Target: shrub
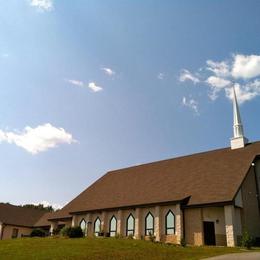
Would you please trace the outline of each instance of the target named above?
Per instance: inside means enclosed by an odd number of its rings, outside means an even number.
[[[44,237],[46,235],[45,232],[41,229],[34,229],[31,233],[30,237],[31,236],[32,237]]]
[[[65,236],[71,238],[76,238],[83,237],[83,232],[81,228],[79,227],[66,227],[62,228],[60,233],[61,233],[62,236]]]
[[[186,247],[186,242],[185,238],[181,238],[181,239],[180,243],[182,247]]]
[[[70,227],[63,227],[60,231],[60,235],[63,236],[67,236],[68,238],[69,234],[69,231]]]
[[[246,230],[243,234],[241,241],[241,245],[242,247],[246,247],[247,249],[251,249],[252,245],[253,247],[254,241],[254,240],[252,236],[251,237],[247,231]]]
[[[52,234],[53,235],[59,235],[61,230],[60,228],[55,228],[57,229],[53,229]]]
[[[79,227],[74,227],[70,229],[70,232],[69,237],[72,238],[76,238],[83,237],[84,234],[83,233],[82,229]]]
[[[156,238],[150,231],[149,234],[149,239],[151,242],[155,242],[155,238]]]
[[[130,240],[134,239],[134,235],[132,234],[131,234],[127,236],[127,239],[132,239]]]
[[[124,236],[119,233],[116,233],[115,238],[118,239],[122,239],[123,237]]]

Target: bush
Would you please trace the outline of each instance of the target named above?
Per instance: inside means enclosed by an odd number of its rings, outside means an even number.
[[[122,239],[123,237],[123,235],[118,233],[116,233],[115,238],[118,239]]]
[[[32,237],[44,237],[46,235],[45,232],[41,229],[34,229],[31,233],[30,237],[31,236]]]
[[[156,238],[150,231],[149,234],[149,239],[151,242],[155,242],[155,238]]]
[[[52,234],[53,235],[59,235],[61,231],[61,228],[55,228],[57,229],[53,229]]]
[[[79,227],[65,227],[63,228],[62,228],[60,233],[61,233],[62,236],[65,236],[71,238],[78,238],[83,237],[84,234],[83,233],[82,229]]]
[[[183,238],[182,237],[180,243],[182,247],[186,247],[186,240]]]
[[[60,235],[63,236],[67,236],[68,237],[70,227],[63,227],[60,231]]]
[[[127,239],[132,239],[130,240],[134,239],[134,235],[132,234],[131,234],[127,236]]]
[[[253,247],[254,241],[254,240],[252,236],[251,237],[247,231],[246,230],[243,234],[241,241],[241,245],[242,247],[246,247],[247,249],[251,249],[252,245]]]

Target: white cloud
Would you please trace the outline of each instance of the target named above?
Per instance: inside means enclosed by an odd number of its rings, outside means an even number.
[[[232,83],[228,80],[218,77],[214,76],[210,76],[206,81],[206,83],[207,83],[213,87],[219,88],[223,88],[226,87]]]
[[[94,92],[98,92],[103,90],[104,89],[100,86],[96,85],[96,83],[94,82],[90,82],[88,85],[89,88]]]
[[[102,91],[103,89],[102,87],[97,85],[95,82],[91,82],[87,85],[83,82],[79,80],[71,79],[65,79],[66,81],[75,86],[84,87],[88,87],[88,88],[92,90],[90,91],[97,92]]]
[[[244,85],[238,84],[240,83],[235,83],[235,87],[237,99],[240,104],[245,103],[243,102],[249,101],[258,96],[260,96],[260,80],[256,80],[253,82],[251,82]],[[232,88],[227,88],[225,89],[226,97],[229,98],[231,101],[233,98],[233,93]]]
[[[249,55],[247,56],[245,55],[238,54],[233,56],[234,60],[232,70],[232,76],[235,78],[239,78],[248,79],[260,76],[260,56],[256,55]]]
[[[184,68],[181,72],[179,79],[182,82],[184,82],[188,80],[192,81],[195,84],[200,82],[200,81],[198,77],[194,75],[189,71],[185,69]]]
[[[31,0],[30,3],[31,6],[35,7],[40,11],[52,11],[54,8],[53,4],[53,0]]]
[[[163,80],[165,78],[165,74],[161,72],[157,75],[157,77],[159,80]]]
[[[215,100],[217,99],[218,95],[221,90],[222,89],[228,86],[230,86],[231,82],[231,81],[218,77],[214,76],[209,76],[205,82],[211,86],[211,90],[209,94],[210,99],[214,101]]]
[[[225,93],[226,97],[231,100],[232,96],[232,92],[229,88],[234,84],[236,89],[238,102],[243,103],[249,101],[258,96],[260,96],[260,55],[247,55],[237,54],[230,57],[232,58],[222,61],[218,62],[210,60],[206,60],[206,66],[198,69],[198,73],[193,74],[187,70],[183,70],[180,76],[180,81],[190,80],[195,83],[199,81],[195,80],[198,79],[202,83],[206,84],[206,86],[210,88],[209,97],[212,100],[216,100],[221,93]],[[194,75],[196,75],[194,82]]]
[[[226,77],[230,75],[230,71],[229,64],[225,61],[217,62],[210,60],[208,60],[206,61],[207,65],[206,69],[214,73],[216,76],[221,77]]]
[[[112,76],[116,74],[115,71],[114,72],[111,68],[105,67],[101,68],[102,72],[103,70],[105,74],[109,76]]]
[[[40,204],[44,206],[45,207],[47,207],[52,206],[54,210],[57,210],[62,208],[62,205],[55,203],[51,203],[47,201],[44,200],[44,201],[39,202],[35,203],[31,203],[34,205],[38,205]]]
[[[51,148],[57,147],[58,145],[63,143],[70,144],[75,142],[71,134],[66,132],[63,128],[57,128],[48,123],[46,124],[37,126],[35,129],[29,126],[25,127],[22,132],[11,132],[0,130],[0,142],[7,142],[11,144],[14,144],[24,149],[28,152],[32,154],[36,154],[40,152],[46,151]]]
[[[196,115],[199,115],[198,106],[198,102],[191,98],[189,99],[185,97],[183,97],[182,101],[182,105],[187,107],[194,111]]]
[[[65,80],[73,85],[83,87],[84,85],[85,84],[81,81],[72,79],[69,79]]]

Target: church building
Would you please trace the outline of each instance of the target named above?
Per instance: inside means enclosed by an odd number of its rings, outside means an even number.
[[[253,237],[260,238],[260,199],[259,195],[260,183],[260,142],[249,143],[244,133],[239,111],[235,90],[233,89],[234,136],[231,140],[231,147],[140,165],[108,172],[70,202],[59,211],[53,214],[49,220],[51,224],[51,233],[62,220],[68,226],[81,226],[86,236],[108,236],[112,237],[118,235],[125,237],[132,236],[136,239],[147,239],[153,235],[157,241],[180,244],[181,240],[185,238],[186,244],[197,245],[237,246],[240,242],[243,232],[247,231]]]

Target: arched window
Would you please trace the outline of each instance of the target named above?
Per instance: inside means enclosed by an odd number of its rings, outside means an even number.
[[[175,234],[175,216],[171,210],[169,210],[165,217],[165,233],[166,235],[170,235]]]
[[[116,220],[115,216],[112,216],[111,220],[110,218],[110,223],[109,227],[110,237],[112,237],[116,236],[117,230],[117,218]]]
[[[99,218],[98,216],[94,223],[94,235],[97,236],[99,235],[99,232],[101,232],[101,222]]]
[[[146,236],[150,235],[154,235],[154,219],[153,215],[149,212],[146,216],[145,221],[145,234]]]
[[[131,235],[133,236],[134,235],[135,223],[135,219],[132,214],[130,214],[127,219],[126,226],[126,236],[131,236]]]
[[[80,222],[79,226],[80,226],[84,234],[85,234],[86,230],[86,226],[87,227],[85,219],[83,218]]]

